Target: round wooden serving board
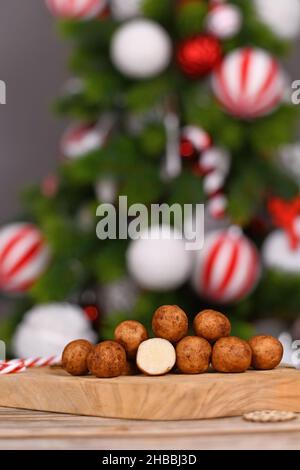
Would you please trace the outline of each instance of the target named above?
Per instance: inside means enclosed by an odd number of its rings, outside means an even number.
[[[182,420],[237,416],[253,410],[274,409],[300,412],[300,371],[281,367],[271,371],[250,371],[240,374],[221,374],[213,372],[200,375],[177,375],[171,374],[159,377],[149,377],[142,375],[109,379],[98,379],[90,376],[84,377],[72,377],[59,368],[45,368],[41,369],[32,369],[20,374],[0,376],[0,406],[102,417],[151,420]]]

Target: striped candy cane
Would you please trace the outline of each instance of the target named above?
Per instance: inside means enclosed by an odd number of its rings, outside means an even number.
[[[47,357],[41,358],[43,357],[35,358],[29,358],[24,360],[24,363],[27,368],[33,368],[49,366],[56,365],[60,363],[61,361],[61,356],[49,356],[51,357]]]
[[[224,149],[212,146],[212,140],[209,134],[203,129],[197,126],[189,125],[183,128],[181,133],[180,152],[182,158],[188,160],[195,161],[193,168],[195,174],[203,178],[203,183],[204,191],[208,199],[208,211],[213,218],[220,218],[225,216],[227,205],[227,198],[224,192],[224,187],[226,178],[229,172],[231,160],[229,153]]]
[[[23,359],[15,359],[8,361],[0,361],[0,374],[3,375],[7,374],[14,373],[22,372],[29,368],[35,368],[56,365],[61,362],[61,356],[52,356],[48,357],[44,357]]]
[[[204,151],[208,149],[211,146],[212,142],[210,135],[203,129],[201,127],[193,125],[187,125],[181,130],[180,151],[181,157],[184,159],[194,159],[195,155],[198,156]]]
[[[227,198],[224,193],[224,187],[226,178],[230,168],[230,155],[226,150],[212,146],[211,148],[202,153],[198,163],[200,171],[203,177],[203,181],[204,191],[208,198],[208,210],[212,217],[217,218],[224,217],[227,207]]]
[[[23,360],[13,360],[11,361],[5,362],[1,362],[0,365],[0,375],[5,375],[22,372],[26,371],[26,367]]]

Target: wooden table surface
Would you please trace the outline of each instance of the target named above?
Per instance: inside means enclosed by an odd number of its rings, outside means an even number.
[[[300,450],[300,414],[296,420],[284,423],[267,424],[246,422],[241,418],[227,418],[207,420],[162,422],[156,421],[135,421],[87,417],[3,408],[0,408],[0,450],[9,449],[75,449],[106,450],[151,449],[155,450],[164,449],[201,449],[287,449]]]

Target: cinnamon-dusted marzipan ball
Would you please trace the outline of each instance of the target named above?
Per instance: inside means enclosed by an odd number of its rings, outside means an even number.
[[[230,373],[235,373],[244,372],[249,368],[251,364],[252,354],[249,344],[245,341],[237,337],[224,337],[226,338],[221,338],[214,344],[212,354],[212,365],[215,370],[219,372]]]
[[[212,351],[212,348],[210,344],[206,339],[195,336],[187,336],[180,341],[176,346],[176,364],[179,371],[185,374],[198,374],[206,372],[208,370],[210,363]]]
[[[126,353],[124,348],[118,343],[114,341],[103,341],[95,346],[89,355],[87,361],[89,370],[93,376],[94,375],[100,378],[107,378],[116,377],[122,375],[126,367]]]
[[[231,325],[229,319],[223,314],[217,311],[213,310],[204,310],[199,312],[194,319],[193,325],[196,336],[202,337],[213,343],[220,338],[229,336],[231,331]]]
[[[75,340],[69,343],[65,348],[62,355],[62,368],[70,374],[76,376],[86,375],[88,373],[87,358],[94,346],[87,340],[79,339],[80,340]]]
[[[186,314],[179,306],[175,305],[165,305],[158,308],[155,312],[152,321],[152,328],[154,333],[157,337],[165,339],[173,343],[180,341],[186,335],[188,331],[188,319]]]
[[[115,341],[121,344],[124,348],[126,352],[129,359],[135,359],[138,348],[142,341],[145,341],[148,337],[147,331],[145,327],[140,322],[132,320],[128,320],[120,323],[116,328],[114,334]]]
[[[176,360],[176,355],[174,346],[168,341],[164,339],[160,338],[152,338],[141,343],[138,349],[137,356],[136,360],[138,368],[143,372],[148,375],[154,376],[159,375],[164,375],[168,373],[174,367]]]
[[[273,369],[278,366],[282,359],[283,355],[283,347],[280,341],[274,337],[265,335],[261,335],[255,336],[248,341],[252,351],[252,364],[253,368],[260,370],[268,370]]]

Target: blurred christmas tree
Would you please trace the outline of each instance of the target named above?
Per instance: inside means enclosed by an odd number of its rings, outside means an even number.
[[[123,318],[134,318],[148,324],[154,310],[161,304],[179,304],[193,316],[204,306],[221,307],[231,316],[235,333],[246,337],[251,331],[251,320],[266,316],[278,316],[290,320],[299,316],[300,289],[299,205],[297,199],[299,180],[299,147],[287,146],[295,137],[297,108],[291,104],[290,86],[279,62],[300,30],[300,1],[294,0],[139,0],[47,0],[49,8],[59,19],[59,31],[75,46],[69,65],[74,76],[56,105],[56,110],[74,121],[63,137],[61,144],[62,159],[56,176],[46,177],[41,186],[26,191],[24,219],[35,225],[6,226],[0,234],[0,271],[2,288],[6,293],[21,291],[19,313],[0,324],[0,337],[9,338],[26,307],[54,301],[72,301],[86,307],[93,320],[99,308],[101,316],[100,336],[111,336],[114,326]],[[142,203],[149,207],[153,203],[206,203],[206,242],[203,250],[190,256],[183,249],[183,242],[173,239],[167,249],[164,241],[99,240],[96,236],[96,207],[103,202],[118,204],[118,195],[127,195],[129,204]],[[272,231],[274,221],[282,230]]]

